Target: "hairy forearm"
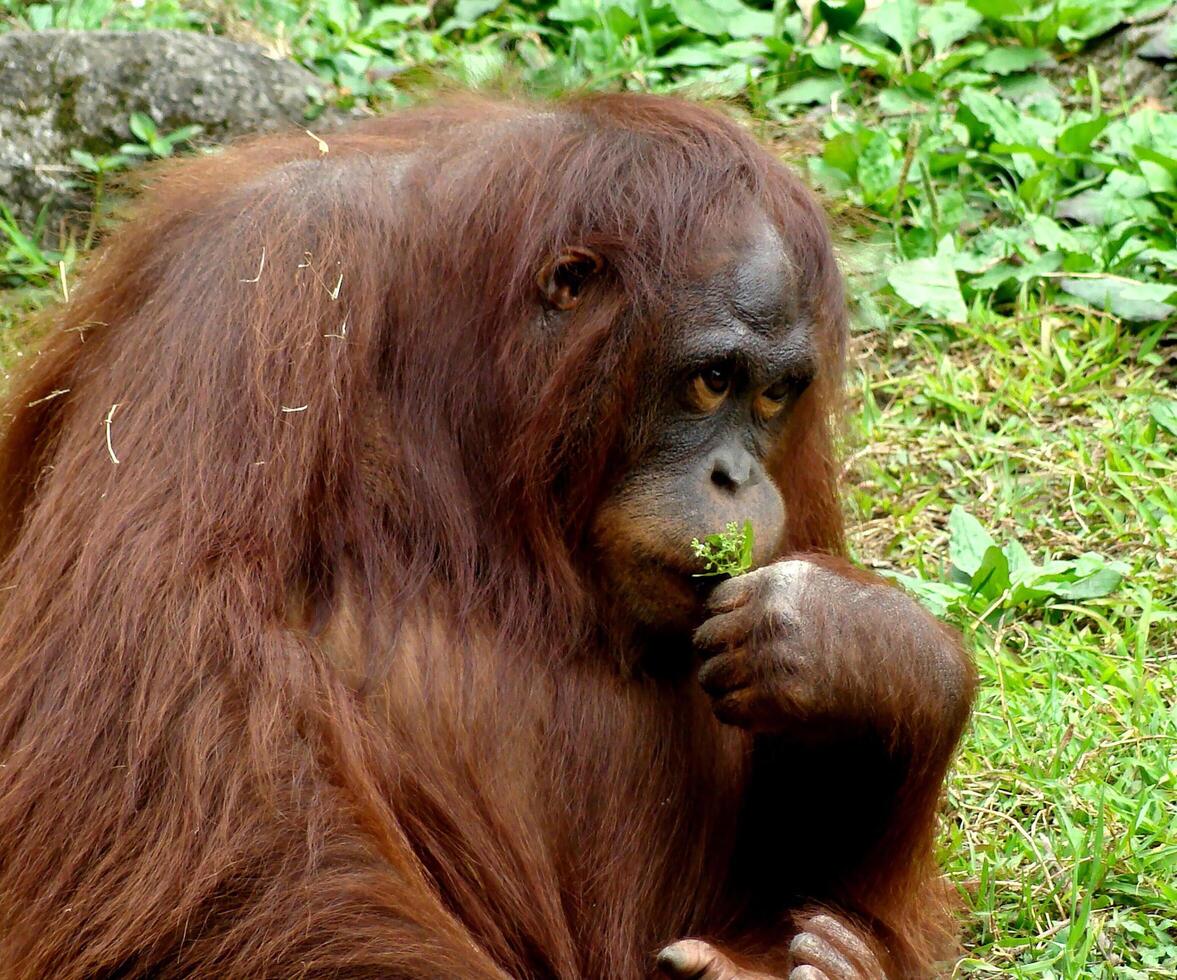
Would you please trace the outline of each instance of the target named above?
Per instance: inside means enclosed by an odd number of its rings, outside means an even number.
[[[800,621],[812,624],[812,633],[807,640],[818,663],[828,672],[828,689],[846,699],[846,718],[851,724],[857,719],[883,739],[885,747],[939,758],[951,754],[967,719],[975,687],[975,671],[956,634],[925,611],[914,599],[881,579],[842,560],[825,556],[803,557],[806,569],[797,600]]]

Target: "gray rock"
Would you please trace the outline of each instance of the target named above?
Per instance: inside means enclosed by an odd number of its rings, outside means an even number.
[[[291,124],[306,125],[303,115],[323,86],[316,77],[296,64],[271,59],[258,47],[208,35],[180,31],[92,32],[14,32],[0,36],[0,198],[22,222],[30,223],[47,204],[54,223],[64,216],[74,219],[89,208],[90,196],[84,176],[68,154],[73,147],[96,155],[114,152],[123,142],[134,141],[127,122],[131,112],[148,114],[163,134],[193,123],[202,126],[201,140],[216,140]]]
[[[1131,97],[1142,97],[1165,100],[1170,88],[1177,82],[1177,75],[1167,68],[1172,59],[1172,49],[1177,23],[1177,5],[1166,10],[1161,10],[1128,25],[1096,43],[1090,50],[1090,57],[1100,74],[1120,86]]]
[[[1177,61],[1177,6],[1164,19],[1151,26],[1145,43],[1136,51],[1136,57],[1147,60],[1165,63]]]

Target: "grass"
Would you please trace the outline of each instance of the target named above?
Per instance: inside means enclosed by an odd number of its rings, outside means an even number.
[[[944,858],[966,905],[968,957],[958,967],[960,974],[1075,977],[1160,977],[1177,975],[1177,850],[1174,763],[1177,752],[1177,613],[1173,601],[1177,567],[1177,456],[1173,440],[1150,423],[1149,405],[1166,389],[1172,365],[1157,350],[1141,355],[1152,337],[1125,330],[1113,319],[1045,310],[1014,318],[982,315],[948,333],[932,324],[860,333],[850,483],[858,521],[851,541],[863,562],[938,577],[947,564],[947,513],[953,504],[965,504],[991,527],[1018,538],[1035,557],[1093,550],[1126,561],[1133,570],[1119,589],[1102,599],[1009,611],[995,622],[960,613],[955,620],[973,640],[984,686],[950,785]]]
[[[1172,291],[1177,259],[1177,122],[1172,84],[1159,100],[1124,91],[1121,65],[1087,56],[1102,31],[1164,7],[1166,0],[975,0],[927,3],[893,0],[860,18],[853,3],[824,5],[839,22],[807,24],[791,1],[723,0],[741,19],[690,0],[479,0],[381,7],[352,0],[147,0],[140,6],[95,0],[49,5],[0,0],[0,21],[16,27],[182,27],[258,41],[318,72],[344,107],[407,102],[430,75],[549,93],[577,86],[699,91],[726,96],[768,134],[784,134],[799,165],[826,191],[846,233],[846,263],[860,311],[853,349],[847,483],[856,557],[881,571],[903,571],[929,590],[961,578],[950,516],[962,506],[1004,546],[1016,539],[1036,565],[1092,553],[1128,569],[1101,594],[1078,600],[1058,594],[1018,598],[1012,588],[959,586],[946,610],[976,651],[984,686],[949,786],[942,848],[949,875],[961,891],[967,952],[956,974],[1007,977],[1177,977],[1177,399],[1177,328]],[[7,370],[30,342],[23,316],[60,288],[58,262],[72,263],[69,249],[41,254],[6,228],[1,238],[0,365]]]

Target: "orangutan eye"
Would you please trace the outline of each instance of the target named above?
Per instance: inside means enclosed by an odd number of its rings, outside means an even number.
[[[712,394],[721,396],[726,394],[731,384],[730,369],[725,365],[707,367],[700,375],[700,378]]]
[[[732,368],[725,364],[715,364],[707,367],[692,378],[690,385],[690,401],[700,411],[713,412],[722,404],[730,390],[732,382]]]
[[[800,396],[808,386],[811,379],[807,376],[782,378],[764,390],[754,401],[754,411],[761,420],[767,421],[773,418]]]

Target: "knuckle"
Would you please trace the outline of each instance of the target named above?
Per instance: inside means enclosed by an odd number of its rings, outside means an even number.
[[[701,652],[711,652],[722,648],[723,644],[717,627],[714,620],[708,620],[694,632],[692,643]]]
[[[726,580],[718,584],[710,593],[705,602],[706,608],[712,612],[730,612],[749,600],[766,579],[767,568],[753,570]]]
[[[701,668],[698,679],[701,685],[710,694],[727,692],[746,683],[747,679],[747,667],[742,657],[735,654],[714,658]]]
[[[663,975],[678,980],[702,980],[706,978],[717,977],[716,969],[727,960],[712,945],[702,940],[694,939],[687,939],[678,941],[662,949],[657,958],[657,964]]]
[[[740,692],[728,694],[715,700],[713,707],[713,712],[720,721],[737,727],[747,720],[748,714],[746,700]]]

